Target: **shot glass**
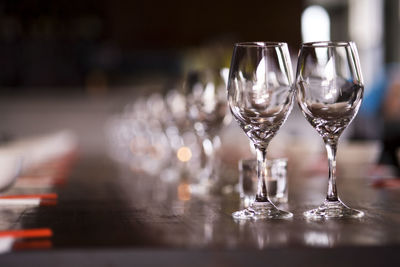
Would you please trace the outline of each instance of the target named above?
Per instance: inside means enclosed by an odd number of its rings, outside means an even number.
[[[277,159],[272,159],[267,161],[267,174],[269,174],[267,178],[267,184],[268,196],[271,201],[275,203],[287,203],[288,201],[287,167],[287,158],[279,158]],[[244,201],[246,203],[250,203],[254,201],[257,189],[257,159],[243,159],[239,161],[239,190],[240,196]]]

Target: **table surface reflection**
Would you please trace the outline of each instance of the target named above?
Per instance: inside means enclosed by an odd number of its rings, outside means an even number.
[[[354,266],[355,262],[369,266],[399,262],[400,234],[400,191],[396,189],[377,189],[370,186],[368,179],[347,179],[338,181],[339,194],[342,200],[350,206],[365,211],[364,218],[357,220],[308,221],[302,216],[302,212],[321,203],[324,198],[327,184],[326,179],[292,175],[289,178],[289,203],[282,206],[295,214],[291,220],[234,221],[230,214],[241,206],[238,194],[194,196],[187,192],[187,184],[184,180],[179,182],[161,182],[158,178],[132,172],[127,168],[115,164],[106,158],[95,158],[79,158],[66,185],[58,188],[59,200],[57,205],[28,208],[16,215],[1,216],[0,221],[10,220],[24,228],[49,228],[53,230],[52,249],[42,250],[13,252],[0,256],[0,262],[8,266],[16,266],[28,260],[51,264],[56,262],[58,266],[69,266],[75,262],[85,263],[89,258],[98,265],[130,263],[179,266],[205,266],[239,266],[247,262],[257,266],[267,261],[284,265],[297,262],[299,266],[340,263],[344,266]]]

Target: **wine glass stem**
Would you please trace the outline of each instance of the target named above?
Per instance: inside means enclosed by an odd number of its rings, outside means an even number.
[[[325,145],[327,152],[329,167],[329,171],[328,190],[326,200],[329,201],[338,201],[337,191],[336,184],[336,160],[337,142],[331,142],[325,141]]]
[[[258,187],[255,201],[258,202],[269,202],[267,191],[267,171],[268,171],[266,167],[267,166],[266,157],[266,148],[262,147],[256,147],[257,163]]]
[[[209,178],[214,179],[216,179],[218,175],[218,169],[219,163],[220,163],[218,158],[216,155],[216,153],[219,148],[219,138],[220,137],[216,136],[214,138],[210,136],[205,136],[207,137],[204,137],[202,142],[204,155],[205,155],[205,168],[209,174]],[[218,142],[215,141],[215,139],[218,139]]]

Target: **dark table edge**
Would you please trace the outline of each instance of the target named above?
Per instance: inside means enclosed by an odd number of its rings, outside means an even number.
[[[400,245],[380,247],[367,246],[361,247],[317,248],[275,248],[260,250],[246,250],[228,249],[218,250],[190,249],[138,248],[106,248],[60,249],[37,251],[30,251],[14,252],[0,255],[0,266],[70,266],[188,266],[192,267],[203,266],[325,266],[400,266]]]

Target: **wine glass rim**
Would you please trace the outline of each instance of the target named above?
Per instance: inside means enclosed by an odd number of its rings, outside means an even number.
[[[302,44],[302,47],[345,47],[350,45],[354,42],[350,41],[319,41],[315,42],[307,42]]]
[[[235,43],[235,47],[257,47],[261,48],[276,47],[280,47],[285,46],[288,44],[284,42],[261,41],[257,41],[255,42],[241,42]]]

